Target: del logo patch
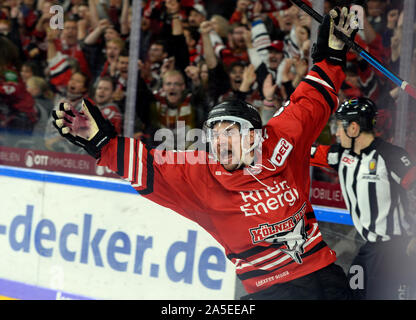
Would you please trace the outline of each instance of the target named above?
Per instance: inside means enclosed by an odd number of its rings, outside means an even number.
[[[272,163],[273,163],[279,167],[283,165],[286,159],[289,155],[292,149],[293,149],[293,145],[289,143],[286,139],[282,138],[281,138],[274,150],[274,151],[273,155],[271,159]]]

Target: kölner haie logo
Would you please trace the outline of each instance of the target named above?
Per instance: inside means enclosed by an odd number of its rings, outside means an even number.
[[[280,247],[279,249],[291,257],[296,263],[300,264],[302,263],[301,254],[305,253],[303,247],[307,239],[307,234],[305,230],[304,216],[306,209],[306,201],[301,208],[292,216],[282,221],[277,222],[273,224],[264,223],[259,225],[258,227],[249,229],[253,244],[261,242],[266,242],[276,244],[281,244],[286,247]]]

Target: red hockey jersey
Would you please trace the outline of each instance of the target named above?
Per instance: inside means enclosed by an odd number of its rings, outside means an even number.
[[[325,60],[314,66],[292,95],[290,102],[280,109],[264,128],[261,158],[262,166],[244,168],[233,172],[228,172],[208,154],[202,151],[173,152],[147,149],[139,140],[121,137],[114,138],[103,149],[97,165],[106,166],[130,182],[141,195],[198,223],[222,245],[228,258],[235,264],[237,274],[249,294],[263,290],[277,283],[286,282],[307,275],[336,261],[335,253],[323,241],[309,198],[310,179],[309,174],[309,161],[311,145],[317,138],[338,104],[337,93],[345,76],[341,67],[329,65]]]

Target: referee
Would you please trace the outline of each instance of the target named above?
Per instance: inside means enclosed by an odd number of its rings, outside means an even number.
[[[353,294],[356,299],[410,299],[416,293],[416,265],[415,261],[416,251],[416,225],[414,219],[416,208],[416,167],[405,150],[376,137],[373,131],[377,112],[375,104],[367,98],[356,98],[344,102],[336,111],[338,144],[330,146],[320,146],[312,148],[311,164],[315,166],[331,167],[337,170],[344,199],[357,231],[366,242],[360,249],[352,264],[357,271],[357,266],[362,267],[364,278],[364,287],[353,289]],[[350,278],[350,283],[354,274]]]

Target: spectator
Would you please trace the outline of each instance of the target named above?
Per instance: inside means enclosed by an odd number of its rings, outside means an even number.
[[[113,102],[114,85],[113,81],[111,77],[106,76],[98,79],[97,85],[95,91],[94,100],[99,108],[105,119],[108,119],[114,126],[117,134],[122,134],[122,125],[123,127],[122,119],[122,115],[119,108],[116,103]]]
[[[99,21],[99,16],[98,16],[96,0],[89,0],[88,3],[82,2],[77,6],[75,15],[74,15],[77,20],[78,34],[78,40],[81,41],[98,25]]]
[[[191,104],[191,94],[186,92],[185,80],[181,72],[174,70],[164,74],[163,79],[163,85],[161,91],[156,94],[154,104],[152,105],[151,114],[152,127],[155,129],[164,128],[170,129],[173,134],[170,138],[174,138],[174,141],[170,140],[168,136],[166,142],[167,149],[175,149],[179,146],[180,142],[185,141],[185,136],[181,134],[184,131],[178,130],[178,121],[184,122],[185,130],[185,134],[191,129],[195,127],[195,113],[194,108]]]
[[[108,19],[103,19],[98,22],[98,24],[85,38],[81,43],[84,52],[88,62],[92,75],[92,79],[96,79],[102,71],[107,58],[106,55],[106,50],[107,42],[122,38],[121,37],[120,34],[113,26]]]
[[[222,42],[226,44],[228,37],[228,35],[231,31],[229,22],[222,16],[220,15],[213,15],[210,20],[212,22],[214,30],[220,37]]]
[[[189,26],[197,28],[199,28],[201,23],[206,20],[207,16],[206,10],[205,9],[203,5],[199,4],[194,4],[196,5],[193,5],[189,12],[188,20]]]
[[[201,58],[200,54],[201,48],[199,44],[200,39],[200,35],[197,28],[192,27],[188,27],[183,30],[186,41],[187,47],[188,47],[189,57],[191,63],[197,63]]]
[[[229,24],[239,23],[243,24],[248,25],[252,18],[252,11],[253,5],[251,1],[249,0],[238,0],[236,6],[235,10],[231,17],[229,21],[231,23]]]
[[[228,35],[228,42],[225,46],[218,34],[214,31],[212,27],[210,33],[210,40],[215,51],[216,56],[223,61],[225,66],[230,66],[233,62],[242,61],[249,62],[249,60],[246,43],[244,37],[246,30],[249,30],[247,26],[241,23],[237,23],[232,25],[230,31]]]
[[[102,69],[100,73],[100,77],[107,75],[111,76],[115,76],[118,60],[118,58],[121,52],[124,48],[124,41],[119,38],[114,38],[107,41],[106,42],[106,48],[105,52],[106,60],[103,65]]]
[[[309,67],[307,59],[293,58],[289,58],[284,61],[284,66],[282,70],[282,86],[281,90],[282,90],[281,94],[284,100],[288,100],[295,89],[306,75],[308,71],[308,67]]]
[[[59,103],[64,102],[68,103],[73,106],[79,111],[81,109],[81,105],[82,99],[88,97],[88,92],[89,84],[87,75],[79,71],[72,73],[72,74],[68,83],[65,91],[55,95],[54,102],[54,106],[59,106]],[[77,152],[76,148],[74,148],[58,134],[57,135],[55,130],[52,125],[52,117],[50,116],[47,127],[45,131],[45,146],[48,150],[66,152]]]
[[[114,80],[115,87],[112,96],[113,101],[117,103],[119,107],[122,111],[124,113],[125,104],[125,100],[127,89],[128,74],[129,62],[129,52],[126,50],[122,50],[118,56],[117,61],[115,67],[114,74],[111,75]]]
[[[27,83],[28,79],[29,79],[33,76],[41,76],[43,75],[41,69],[40,71],[39,65],[34,61],[28,60],[23,63],[20,71],[20,75],[24,83]]]
[[[163,81],[162,87],[159,91],[152,95],[148,94],[151,100],[150,105],[150,112],[149,119],[144,121],[146,126],[144,131],[150,134],[155,140],[150,139],[149,144],[154,145],[159,145],[161,136],[154,137],[155,131],[162,128],[170,130],[171,136],[163,136],[167,139],[164,143],[164,147],[168,149],[177,148],[185,148],[189,146],[191,142],[182,145],[188,131],[198,126],[202,129],[203,118],[207,111],[206,101],[202,91],[190,91],[186,86],[185,77],[182,72],[171,68],[163,73],[162,81]],[[142,95],[149,90],[143,81],[144,88],[138,88]],[[184,127],[178,127],[178,121],[183,123]],[[147,115],[143,115],[143,111],[140,111],[143,120]]]
[[[22,47],[21,40],[20,27],[18,19],[19,17],[19,8],[17,2],[11,2],[10,11],[7,16],[3,15],[0,19],[0,34],[7,37],[18,49],[19,58],[20,60],[24,59],[24,54],[21,48]]]
[[[141,75],[149,87],[153,91],[159,89],[160,83],[160,78],[161,68],[165,59],[168,57],[167,46],[166,42],[162,40],[157,40],[150,46],[147,58],[141,65]]]
[[[191,84],[192,92],[201,96],[205,99],[205,105],[208,110],[198,109],[198,111],[202,111],[202,115],[199,116],[200,119],[205,119],[206,115],[206,111],[210,110],[214,106],[216,102],[216,97],[212,96],[210,89],[210,84],[209,71],[208,66],[205,60],[200,60],[196,66],[192,65],[188,66],[185,70],[187,77],[191,80]],[[199,123],[197,126],[201,127]]]
[[[19,74],[19,67],[20,63],[18,49],[10,40],[3,36],[0,36],[0,128],[11,131],[18,131],[22,133],[30,134],[34,126],[38,119],[35,108],[35,104],[34,100],[27,90]]]
[[[384,30],[384,26],[386,25],[385,16],[385,11],[387,7],[387,1],[379,0],[368,0],[366,3],[366,8],[367,18],[374,29],[377,33],[382,34]]]
[[[26,84],[28,92],[31,94],[35,101],[35,106],[39,119],[36,124],[34,128],[33,133],[34,138],[40,137],[43,139],[50,115],[53,108],[53,93],[49,87],[47,82],[43,77],[33,76],[28,79]],[[43,144],[38,145],[43,147]]]
[[[76,20],[66,19],[64,23],[64,28],[61,33],[60,37],[56,37],[53,41],[49,42],[49,47],[54,46],[56,51],[73,58],[77,60],[80,66],[81,71],[86,74],[90,77],[91,75],[87,60],[83,51],[81,47],[78,42],[78,28]]]

